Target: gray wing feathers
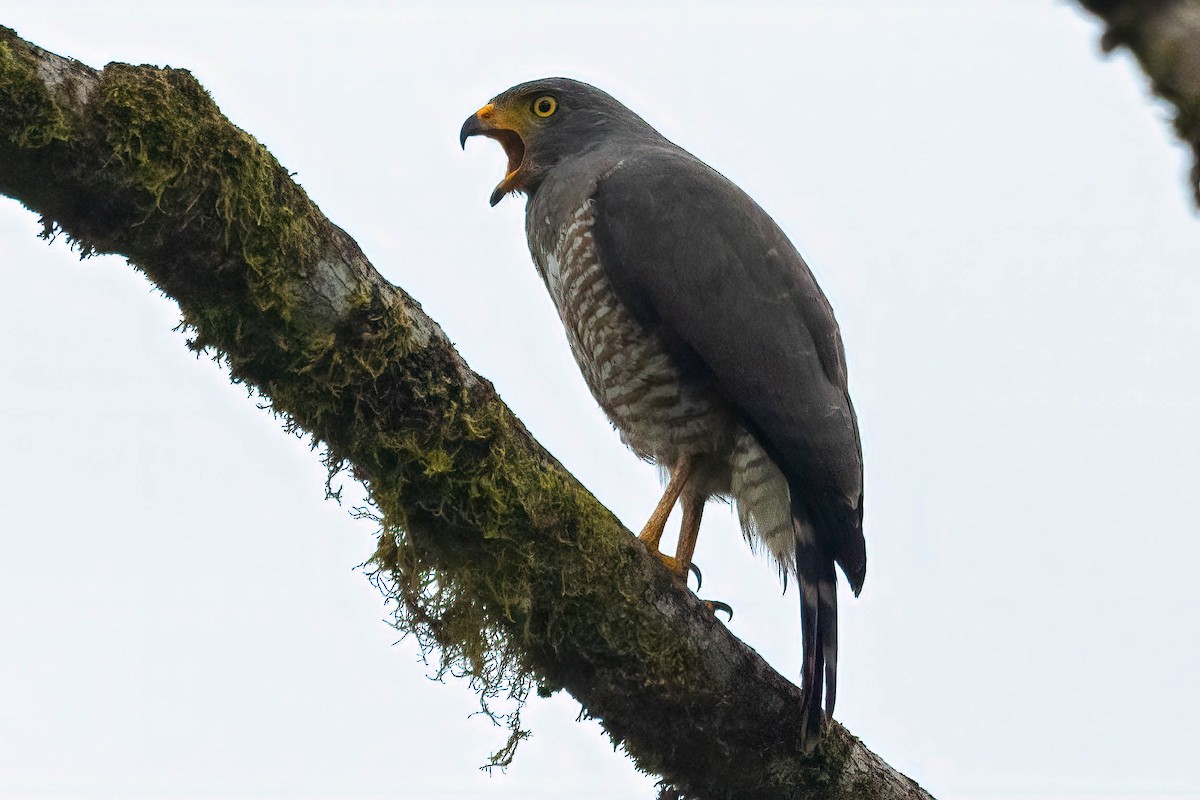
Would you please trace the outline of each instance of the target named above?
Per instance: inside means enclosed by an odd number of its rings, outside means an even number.
[[[595,239],[605,273],[616,292],[646,326],[656,328],[693,378],[711,381],[732,404],[788,478],[795,505],[813,521],[826,549],[840,563],[857,594],[866,567],[861,528],[862,466],[857,424],[847,391],[846,368],[838,327],[829,304],[802,258],[772,219],[743,191],[683,150],[660,147],[629,155],[595,185]]]

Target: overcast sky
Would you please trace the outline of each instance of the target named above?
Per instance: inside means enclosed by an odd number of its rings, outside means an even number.
[[[586,390],[524,246],[522,199],[486,204],[505,162],[494,142],[456,143],[463,118],[517,81],[558,73],[602,86],[752,194],[794,239],[831,299],[842,326],[865,452],[869,570],[862,598],[843,597],[838,718],[873,749],[940,798],[1200,796],[1195,760],[1200,712],[1200,585],[1188,576],[1200,556],[1194,507],[1200,464],[1200,248],[1184,176],[1188,161],[1129,58],[1098,55],[1098,24],[1062,2],[810,2],[742,9],[743,4],[451,4],[143,3],[5,2],[0,21],[40,46],[98,67],[112,60],[190,68],[232,120],[264,143],[385,275],[415,296],[543,443],[636,531],[660,492],[654,471],[624,450]],[[533,734],[506,775],[476,770],[503,741],[463,682],[431,683],[412,642],[396,643],[379,594],[355,567],[371,554],[373,528],[324,498],[320,457],[227,380],[221,368],[186,351],[176,308],[115,256],[79,262],[64,241],[40,242],[37,215],[0,200],[0,418],[6,445],[0,480],[0,797],[652,798],[654,790],[566,695],[531,702],[525,716]],[[710,506],[696,556],[710,593],[736,607],[731,629],[789,677],[800,671],[798,602],[744,546],[728,508]]]

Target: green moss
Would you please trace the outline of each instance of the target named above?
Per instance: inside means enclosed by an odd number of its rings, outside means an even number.
[[[152,219],[178,231],[179,224],[201,226],[189,235],[218,243],[237,260],[245,286],[252,311],[273,312],[286,320],[297,306],[297,284],[316,263],[315,238],[317,210],[265,148],[247,134],[229,123],[204,89],[188,71],[113,64],[105,69],[92,101],[109,156],[102,177],[119,188],[136,189],[143,195],[139,204],[145,222]],[[247,319],[239,313],[236,320],[212,321],[225,328]],[[212,308],[209,313],[229,316],[230,309]],[[226,350],[237,351],[236,335]]]
[[[487,703],[501,694],[522,702],[532,681],[530,665],[508,635],[513,621],[530,612],[535,553],[514,545],[489,553],[462,540],[447,548],[434,541],[414,547],[410,526],[415,520],[444,520],[452,530],[480,531],[486,539],[505,540],[529,525],[530,486],[514,481],[530,469],[528,463],[515,464],[504,408],[495,399],[479,403],[441,365],[412,352],[411,322],[400,306],[382,306],[364,291],[350,298],[351,311],[338,330],[310,329],[298,302],[300,282],[316,267],[321,245],[313,240],[319,213],[289,181],[278,181],[283,171],[259,144],[225,123],[209,97],[187,72],[113,66],[105,71],[100,98],[107,145],[115,155],[114,173],[144,194],[141,210],[148,220],[188,220],[191,207],[214,209],[221,229],[204,231],[205,238],[218,240],[244,268],[240,278],[216,293],[211,303],[184,305],[185,321],[195,332],[194,345],[226,360],[235,379],[256,386],[278,413],[328,447],[331,464],[353,463],[353,474],[365,483],[379,512],[383,531],[375,560],[376,580],[396,603],[396,624],[438,658],[437,673],[467,676]],[[496,757],[503,763],[522,734],[516,711],[506,718],[514,730],[510,742]],[[378,385],[404,387],[408,396],[379,397]],[[150,275],[165,285],[173,279],[168,269]],[[441,535],[431,525],[428,537]]]
[[[105,69],[90,99],[92,145],[101,153],[97,195],[134,198],[133,207],[114,210],[128,216],[123,241],[111,242],[72,233],[81,248],[122,251],[167,293],[179,299],[191,346],[227,363],[234,379],[255,388],[292,430],[309,432],[315,445],[324,445],[332,471],[347,464],[368,489],[382,528],[372,574],[395,605],[397,627],[416,638],[437,661],[436,674],[464,675],[477,688],[489,713],[491,701],[504,695],[516,704],[502,719],[513,729],[508,743],[494,758],[505,764],[522,736],[518,711],[535,677],[514,630],[530,630],[537,603],[537,548],[522,540],[531,526],[546,525],[574,506],[577,530],[589,527],[597,506],[581,489],[566,487],[513,432],[514,419],[493,394],[467,391],[448,355],[414,350],[411,320],[401,304],[384,302],[364,283],[347,298],[348,312],[334,331],[317,323],[302,301],[309,279],[330,243],[316,233],[325,227],[319,211],[258,141],[229,124],[202,86],[186,71],[114,64]],[[387,396],[380,386],[399,388]]]
[[[453,414],[426,436],[411,435],[387,443],[396,449],[396,479],[381,490],[372,482],[372,494],[388,521],[373,560],[375,579],[396,602],[396,625],[439,654],[439,672],[468,676],[486,701],[505,694],[519,710],[534,681],[543,687],[557,686],[561,676],[548,676],[535,668],[533,654],[566,651],[649,652],[661,663],[651,675],[676,678],[691,655],[669,631],[615,612],[612,602],[596,602],[597,585],[612,585],[599,577],[629,558],[624,531],[586,491],[547,464],[519,435],[516,421],[497,399],[479,403],[463,397],[445,399]],[[414,546],[413,533],[422,534],[419,518],[445,525],[438,538],[460,528],[482,532],[482,541],[453,539],[444,547]],[[519,735],[519,717],[509,716],[514,738],[495,758],[505,764]],[[629,597],[642,589],[631,585],[623,588]],[[645,680],[641,673],[625,677],[630,682]],[[637,574],[631,563],[624,573]]]
[[[69,128],[61,112],[52,102],[30,59],[24,58],[17,48],[22,48],[13,31],[0,27],[0,96],[5,100],[0,105],[0,130],[8,131],[7,139],[13,145],[23,148],[39,148],[56,141],[65,141],[68,137]]]

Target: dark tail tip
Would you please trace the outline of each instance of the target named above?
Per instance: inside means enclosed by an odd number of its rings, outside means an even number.
[[[826,718],[820,706],[819,692],[815,693],[810,693],[806,691],[803,702],[800,743],[802,753],[809,756],[814,752],[824,735]],[[816,702],[812,701],[815,696]]]
[[[818,645],[819,607],[817,586],[801,573],[798,582],[800,586],[803,663],[801,684],[803,700],[801,731],[801,748],[806,753],[811,753],[820,737],[823,720],[821,708],[823,675],[822,650]]]
[[[802,682],[803,700],[801,731],[801,749],[810,754],[823,735],[826,719],[832,719],[836,697],[837,661],[838,655],[836,577],[834,559],[819,546],[808,527],[796,519],[796,568],[801,600],[801,617],[803,656]]]

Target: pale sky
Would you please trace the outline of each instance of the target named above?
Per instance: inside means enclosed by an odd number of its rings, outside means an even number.
[[[635,531],[659,494],[656,473],[625,450],[586,390],[523,242],[523,199],[486,204],[505,162],[494,142],[456,143],[461,121],[498,91],[530,78],[562,74],[598,84],[749,191],[793,238],[831,299],[842,326],[865,452],[869,570],[862,598],[842,597],[838,718],[884,758],[940,798],[1198,797],[1200,585],[1186,576],[1200,556],[1194,507],[1200,464],[1200,246],[1185,180],[1187,159],[1130,58],[1098,55],[1099,24],[1063,2],[813,2],[755,6],[730,3],[450,4],[206,2],[142,3],[31,1],[0,5],[0,22],[45,48],[98,67],[115,60],[190,68],[232,120],[262,141],[387,277],[413,294],[544,444]],[[647,798],[655,791],[566,695],[531,701],[524,717],[533,734],[505,775],[476,769],[502,741],[463,682],[431,683],[412,642],[396,643],[379,594],[355,567],[371,554],[373,527],[324,498],[320,455],[290,436],[217,366],[186,351],[176,308],[117,257],[79,262],[63,241],[39,242],[37,215],[0,200],[0,256],[9,288],[0,295],[0,417],[6,449],[0,479],[0,798]],[[708,593],[736,607],[731,629],[786,675],[799,679],[798,601],[744,545],[727,508],[710,505],[696,555]]]

